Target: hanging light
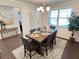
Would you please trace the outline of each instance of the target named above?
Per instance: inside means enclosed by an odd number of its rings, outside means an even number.
[[[49,12],[50,11],[50,7],[45,5],[46,3],[44,1],[43,6],[38,7],[37,10],[38,11],[44,13],[45,12]]]
[[[45,7],[41,6],[37,8],[37,11],[44,13],[45,12],[49,12],[50,11],[50,7]]]
[[[37,8],[37,11],[42,12],[44,12],[44,7],[43,6],[39,6],[41,7]]]

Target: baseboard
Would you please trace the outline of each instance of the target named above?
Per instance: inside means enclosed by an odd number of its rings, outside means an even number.
[[[70,40],[69,39],[57,36],[55,37],[66,40]]]

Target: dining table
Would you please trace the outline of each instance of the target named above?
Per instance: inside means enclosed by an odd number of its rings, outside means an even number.
[[[48,36],[49,35],[50,35],[56,31],[57,30],[53,30],[51,31],[46,31],[42,32],[40,31],[36,31],[32,33],[25,35],[26,37],[31,39],[39,44],[39,48],[40,48],[38,51],[40,51],[39,53],[42,55],[43,55],[42,50],[41,52],[41,44],[44,40],[45,41]]]

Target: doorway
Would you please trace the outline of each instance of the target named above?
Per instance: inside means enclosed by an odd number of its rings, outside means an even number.
[[[22,17],[20,8],[19,7],[17,13],[19,24],[19,26],[21,34],[23,34],[22,23]]]

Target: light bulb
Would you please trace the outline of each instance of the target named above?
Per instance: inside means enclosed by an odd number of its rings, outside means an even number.
[[[46,11],[50,11],[50,7],[46,7]]]
[[[44,8],[40,11],[44,13]]]
[[[40,6],[40,10],[41,10],[45,7],[42,6]]]
[[[37,11],[40,11],[40,8],[37,8]]]

